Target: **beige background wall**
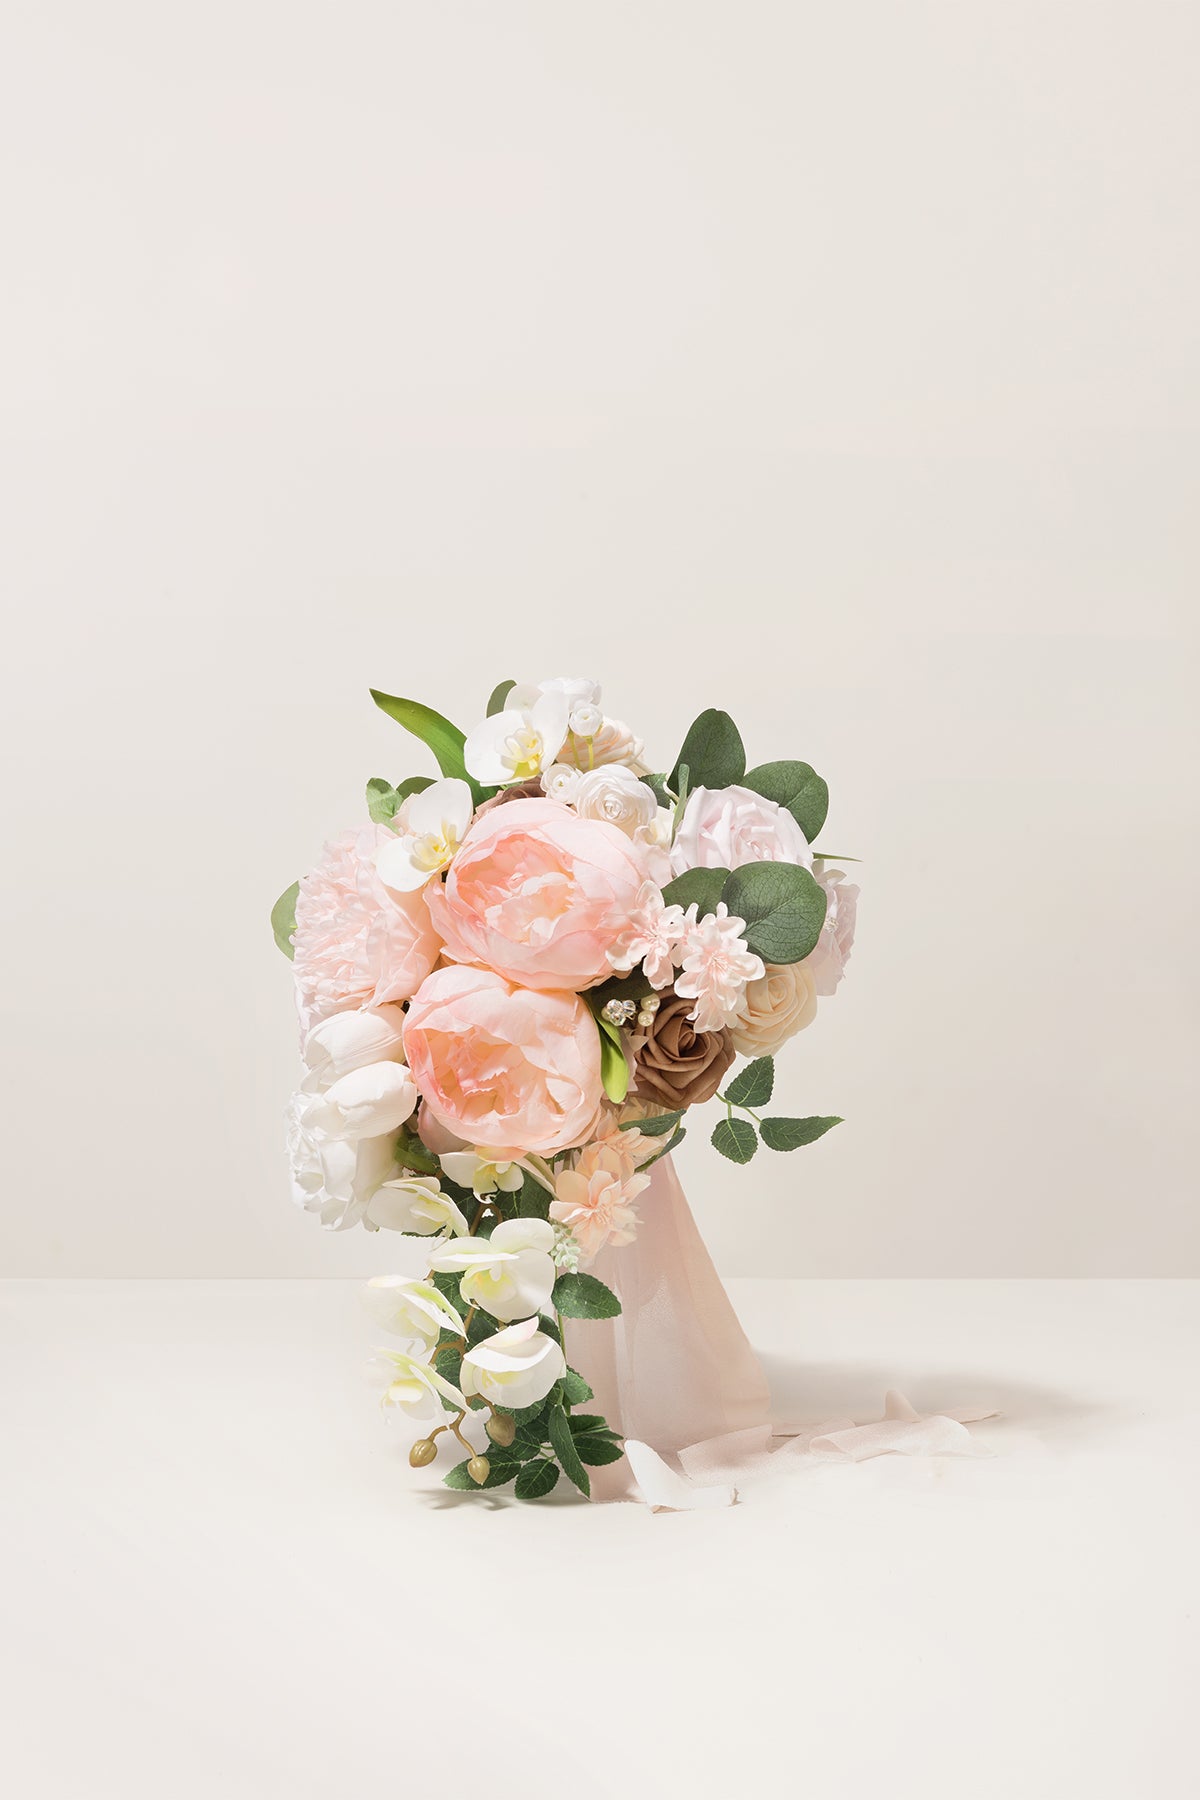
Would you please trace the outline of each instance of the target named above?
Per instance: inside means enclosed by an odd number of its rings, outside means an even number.
[[[825,1274],[1200,1274],[1195,1178],[1195,658],[1198,307],[1195,90],[1200,14],[1189,4],[477,4],[51,4],[7,10],[0,67],[5,651],[4,1265],[21,1274],[339,1274],[388,1265],[396,1242],[325,1236],[287,1202],[279,1119],[295,1067],[288,973],[267,932],[268,905],[331,833],[359,816],[362,781],[426,767],[365,697],[368,683],[420,695],[468,724],[498,677],[588,671],[667,759],[694,710],[719,702],[741,721],[755,758],[807,756],[834,786],[829,842],[864,858],[860,940],[844,990],[780,1065],[791,1111],[842,1111],[849,1122],[812,1150],[730,1169],[692,1132],[682,1170],[722,1269]]]

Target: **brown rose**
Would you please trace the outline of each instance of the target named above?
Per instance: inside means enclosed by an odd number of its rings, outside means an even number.
[[[735,1055],[728,1028],[717,1032],[698,1032],[686,1017],[695,1004],[689,999],[672,994],[664,996],[636,1059],[635,1090],[640,1099],[656,1101],[670,1109],[681,1109],[708,1100],[717,1090]]]

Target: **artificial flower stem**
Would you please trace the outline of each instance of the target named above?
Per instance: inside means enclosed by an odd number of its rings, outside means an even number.
[[[553,1197],[557,1198],[557,1190],[553,1180],[552,1172],[541,1158],[531,1154],[529,1156],[515,1159],[518,1165],[535,1179]]]

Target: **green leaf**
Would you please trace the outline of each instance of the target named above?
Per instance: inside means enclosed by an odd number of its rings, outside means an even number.
[[[759,766],[745,775],[743,785],[786,808],[796,819],[808,841],[812,842],[824,824],[828,810],[829,796],[827,783],[806,763],[797,761],[778,761]]]
[[[533,1177],[526,1174],[521,1188],[516,1196],[515,1213],[516,1217],[548,1219],[551,1196],[543,1185]]]
[[[295,929],[295,909],[300,883],[294,882],[275,902],[270,915],[270,920],[276,944],[289,959],[294,959],[294,950],[291,939]]]
[[[709,709],[699,715],[688,730],[671,778],[671,786],[677,790],[680,766],[687,764],[691,787],[723,788],[740,782],[746,767],[744,746],[739,732],[730,715],[717,709]]]
[[[573,1434],[577,1436],[586,1433],[599,1431],[608,1434],[609,1429],[603,1416],[598,1414],[577,1414],[571,1413],[568,1418],[569,1426]]]
[[[522,1429],[529,1435],[542,1422],[548,1406],[548,1398],[529,1407],[517,1409],[512,1408],[506,1409]]]
[[[550,1337],[556,1342],[561,1343],[561,1329],[555,1317],[543,1311],[539,1315],[539,1329],[546,1335]]]
[[[648,774],[641,778],[653,791],[660,807],[668,808],[672,802],[672,796],[668,790],[665,774]]]
[[[440,1165],[437,1159],[409,1127],[405,1125],[400,1128],[395,1150],[396,1157],[399,1167],[423,1174],[439,1175]]]
[[[515,680],[506,680],[497,684],[488,701],[486,711],[488,718],[503,711],[509,694],[516,685]]]
[[[805,868],[782,862],[753,862],[732,871],[722,896],[730,914],[746,920],[746,938],[749,948],[770,964],[789,964],[801,960],[814,949],[824,923],[827,903],[825,892]]]
[[[662,891],[665,904],[678,904],[686,908],[694,902],[698,904],[698,917],[702,918],[715,911],[731,872],[722,868],[697,868],[688,871],[672,880]]]
[[[676,1133],[663,1148],[645,1162],[640,1165],[640,1172],[644,1172],[650,1168],[663,1157],[673,1152],[687,1135],[686,1128],[680,1126]]]
[[[674,1111],[655,1116],[627,1121],[618,1126],[619,1130],[637,1130],[647,1136],[661,1136],[671,1132],[684,1115],[683,1111]]]
[[[575,1447],[566,1414],[560,1404],[551,1410],[548,1422],[550,1443],[565,1473],[586,1497],[590,1497],[590,1480]]]
[[[576,1272],[560,1275],[553,1286],[552,1299],[556,1311],[564,1317],[582,1319],[598,1319],[618,1316],[621,1312],[621,1305],[615,1294],[602,1282],[590,1274]]]
[[[748,1108],[756,1108],[767,1103],[773,1094],[774,1065],[772,1056],[764,1056],[747,1064],[730,1083],[721,1097],[737,1106]]]
[[[724,1156],[737,1164],[746,1164],[757,1151],[757,1135],[753,1123],[745,1119],[727,1118],[718,1122],[713,1131],[711,1140],[715,1148]]]
[[[762,1121],[761,1132],[764,1143],[774,1151],[787,1151],[814,1142],[843,1120],[836,1116],[813,1116],[805,1118],[769,1118]]]
[[[366,795],[367,807],[370,818],[377,823],[390,824],[400,804],[400,800],[393,785],[384,778],[371,778],[366,784]]]
[[[601,1074],[602,1085],[607,1096],[616,1104],[623,1102],[628,1092],[630,1072],[619,1028],[598,1016],[596,1020],[600,1036]]]
[[[526,1463],[517,1476],[515,1490],[516,1498],[523,1500],[534,1500],[544,1497],[554,1489],[559,1479],[559,1468],[548,1459],[539,1459]]]
[[[463,757],[464,733],[439,713],[421,704],[372,689],[371,696],[379,708],[426,744],[433,752],[443,776],[467,781],[477,804],[483,792],[468,774]]]
[[[580,1405],[594,1397],[592,1388],[578,1372],[568,1367],[566,1374],[563,1378],[564,1399],[567,1405],[572,1407]]]
[[[515,1478],[522,1468],[519,1461],[511,1457],[502,1458],[488,1450],[487,1454],[490,1467],[489,1474],[482,1483],[475,1482],[468,1473],[466,1460],[452,1468],[444,1478],[444,1486],[456,1491],[479,1491],[504,1485]]]
[[[609,1438],[593,1434],[576,1437],[574,1441],[576,1451],[582,1463],[592,1466],[602,1466],[620,1460],[624,1454],[624,1445]]]

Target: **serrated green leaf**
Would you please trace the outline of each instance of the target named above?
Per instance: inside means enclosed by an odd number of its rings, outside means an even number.
[[[683,1111],[673,1111],[664,1114],[626,1121],[619,1125],[618,1130],[638,1130],[644,1135],[652,1137],[665,1135],[671,1132],[684,1115]]]
[[[746,920],[745,938],[749,948],[769,964],[789,964],[803,959],[815,947],[825,920],[827,901],[825,893],[807,869],[783,862],[752,862],[731,872],[722,895],[730,914]]]
[[[543,1185],[533,1177],[526,1174],[521,1188],[516,1196],[515,1213],[517,1217],[548,1219],[551,1196]]]
[[[581,1319],[597,1319],[619,1316],[622,1307],[616,1295],[602,1282],[592,1275],[580,1272],[560,1274],[552,1291],[552,1302],[557,1312],[563,1317]]]
[[[805,1118],[768,1118],[761,1121],[761,1132],[764,1143],[774,1151],[788,1151],[814,1142],[843,1120],[837,1116],[814,1116]]]
[[[488,701],[486,710],[487,716],[491,717],[503,711],[509,694],[516,685],[515,680],[505,680],[497,684]]]
[[[747,1119],[728,1118],[718,1122],[713,1131],[711,1140],[715,1148],[724,1156],[737,1164],[746,1164],[757,1151],[757,1135],[753,1123]]]
[[[371,689],[371,697],[380,709],[427,745],[433,752],[443,776],[466,780],[477,805],[483,791],[467,772],[463,756],[465,734],[442,715],[419,703]]]
[[[482,1483],[474,1481],[467,1471],[467,1459],[452,1468],[444,1478],[444,1486],[456,1491],[481,1491],[504,1485],[515,1478],[521,1470],[521,1462],[512,1458],[501,1458],[488,1451],[487,1455],[490,1466],[488,1475]]]
[[[688,871],[672,880],[662,892],[666,904],[678,904],[685,908],[697,902],[699,919],[715,912],[718,903],[724,896],[724,890],[730,872],[722,868],[696,868]]]
[[[298,880],[281,894],[271,910],[270,920],[276,944],[290,960],[294,960],[294,948],[291,940],[295,929],[295,911],[299,888]]]
[[[669,1140],[667,1144],[652,1157],[640,1164],[640,1172],[646,1171],[665,1156],[672,1153],[687,1135],[686,1128],[680,1126],[673,1137]]]
[[[548,1459],[539,1458],[525,1464],[516,1478],[515,1495],[520,1500],[534,1500],[546,1496],[556,1487],[559,1479],[559,1468]]]
[[[427,1148],[416,1134],[405,1125],[400,1128],[395,1150],[398,1167],[419,1173],[437,1175],[441,1168],[436,1157]]]
[[[591,1466],[603,1466],[620,1460],[625,1455],[623,1444],[602,1436],[591,1434],[576,1437],[574,1441],[576,1451],[582,1463]]]
[[[600,1040],[601,1080],[605,1094],[616,1104],[623,1102],[628,1092],[630,1072],[619,1028],[602,1018],[596,1017]]]
[[[688,731],[671,776],[671,786],[678,792],[680,767],[687,764],[691,787],[723,788],[740,782],[746,767],[744,746],[739,732],[731,717],[720,709],[708,709],[697,717]]]
[[[564,1400],[570,1408],[583,1404],[594,1397],[592,1388],[579,1373],[569,1366],[563,1379]]]
[[[510,1408],[506,1409],[516,1422],[526,1431],[530,1431],[541,1422],[548,1408],[549,1402],[548,1397],[537,1403],[526,1408]]]
[[[568,1417],[569,1426],[573,1434],[577,1436],[584,1433],[600,1431],[607,1432],[608,1428],[606,1421],[601,1414],[578,1414],[571,1412]]]
[[[808,842],[812,842],[824,824],[828,810],[829,796],[827,783],[806,763],[797,761],[778,761],[758,766],[745,775],[742,785],[786,808],[796,819]]]
[[[767,1103],[773,1094],[774,1065],[772,1056],[765,1056],[748,1063],[729,1084],[721,1097],[739,1107],[756,1108]]]
[[[576,1450],[566,1415],[561,1404],[551,1409],[548,1420],[549,1440],[562,1469],[585,1496],[590,1498],[590,1481],[585,1468]]]

